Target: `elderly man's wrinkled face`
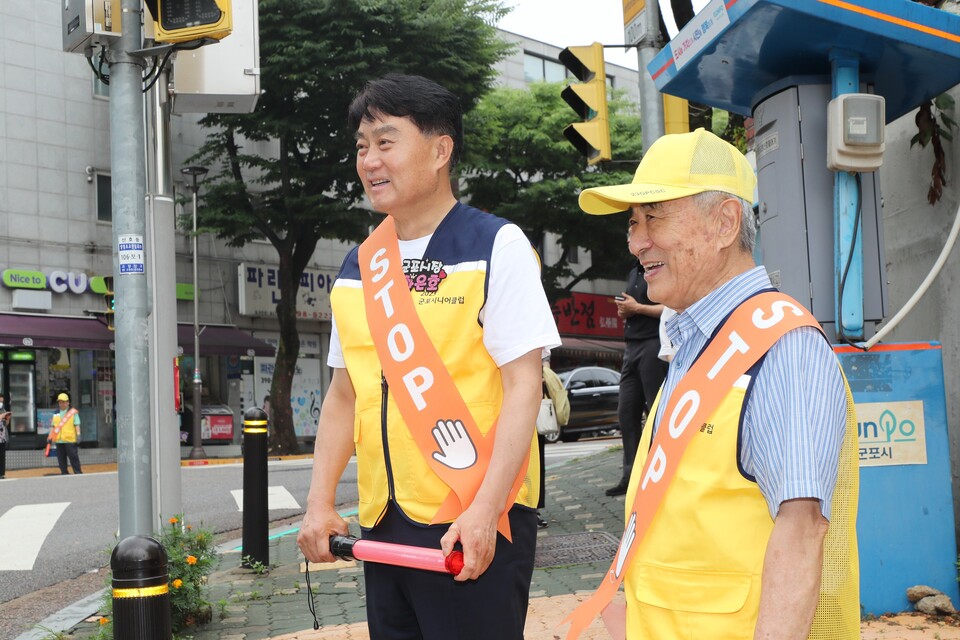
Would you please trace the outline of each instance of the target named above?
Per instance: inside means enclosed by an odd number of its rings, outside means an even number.
[[[634,205],[631,209],[628,237],[629,252],[638,257],[644,269],[644,277],[648,285],[649,299],[681,312],[714,289],[719,280],[722,265],[721,246],[718,237],[717,204],[698,205],[696,197],[685,198],[647,205]]]

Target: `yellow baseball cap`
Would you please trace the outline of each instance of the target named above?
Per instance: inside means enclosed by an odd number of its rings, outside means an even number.
[[[752,168],[742,153],[732,145],[702,128],[689,133],[664,135],[657,139],[643,157],[630,184],[616,185],[586,189],[579,194],[579,207],[588,214],[603,215],[624,211],[632,205],[668,201],[708,191],[722,191],[739,197],[753,203],[756,177]]]
[[[65,393],[60,393],[57,397],[57,401],[62,401],[69,402],[69,396]]]

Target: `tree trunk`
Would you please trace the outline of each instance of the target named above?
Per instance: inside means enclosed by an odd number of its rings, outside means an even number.
[[[272,422],[269,440],[271,452],[286,455],[299,454],[300,450],[295,431],[291,398],[292,384],[300,348],[299,336],[296,321],[296,302],[299,285],[299,274],[293,275],[291,265],[292,257],[281,252],[278,273],[281,299],[277,305],[277,314],[280,336],[271,386],[271,413]]]

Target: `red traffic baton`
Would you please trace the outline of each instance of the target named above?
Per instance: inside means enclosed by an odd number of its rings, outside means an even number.
[[[441,550],[400,544],[363,540],[350,536],[335,535],[330,537],[330,550],[333,555],[345,559],[352,559],[458,575],[464,566],[462,551],[454,551],[445,557]]]

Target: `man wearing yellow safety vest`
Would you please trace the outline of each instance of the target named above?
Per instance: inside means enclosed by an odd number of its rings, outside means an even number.
[[[68,475],[67,461],[69,460],[75,474],[82,474],[78,450],[80,439],[80,416],[75,408],[70,407],[70,400],[68,394],[60,393],[57,398],[59,411],[52,417],[51,430],[48,436],[48,441],[56,446],[56,452],[61,475]]]
[[[518,226],[458,202],[452,192],[451,175],[462,149],[462,115],[458,98],[425,77],[390,75],[368,83],[349,106],[348,125],[356,131],[357,171],[373,209],[388,214],[366,241],[347,255],[330,295],[334,316],[328,362],[335,370],[319,418],[311,486],[298,543],[308,561],[332,562],[327,536],[347,533],[347,525],[335,510],[337,483],[355,449],[357,457],[360,526],[364,539],[443,549],[445,555],[462,546],[465,567],[457,577],[368,562],[364,563],[367,615],[371,638],[522,639],[535,550],[540,469],[534,428],[541,397],[541,354],[561,342],[540,281],[536,254]]]
[[[855,530],[858,482],[857,432],[852,398],[837,361],[816,320],[794,300],[774,290],[764,268],[753,264],[755,228],[752,206],[756,176],[740,151],[701,128],[692,133],[661,136],[646,152],[631,184],[583,190],[578,201],[584,212],[601,215],[630,209],[630,250],[643,264],[649,298],[679,312],[666,324],[671,340],[678,349],[644,431],[626,495],[625,528],[615,559],[596,593],[571,614],[568,638],[575,637],[601,610],[615,637],[650,640],[685,638],[705,640],[859,638],[858,561]],[[608,603],[623,582],[627,610]]]

